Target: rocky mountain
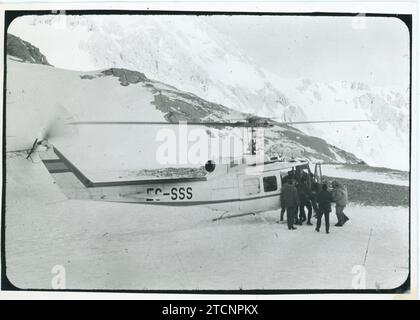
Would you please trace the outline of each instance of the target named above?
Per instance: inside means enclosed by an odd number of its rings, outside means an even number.
[[[8,33],[7,36],[7,42],[6,49],[8,55],[18,58],[25,62],[42,64],[46,65],[50,65],[47,60],[45,56],[41,53],[39,49],[28,42],[21,39],[20,38]]]
[[[234,41],[217,31],[208,21],[209,17],[183,16],[131,16],[123,18],[116,16],[60,16],[27,16],[11,25],[10,30],[38,45],[55,65],[78,70],[93,70],[113,67],[139,71],[151,78],[171,85],[205,99],[238,111],[290,121],[315,120],[364,119],[376,120],[369,123],[337,123],[317,125],[300,125],[295,127],[306,133],[323,138],[333,145],[351,152],[371,165],[408,169],[409,143],[409,104],[408,92],[397,92],[393,90],[345,80],[331,83],[314,82],[309,79],[286,79],[258,66]],[[61,56],[56,49],[58,44],[67,54]],[[45,41],[46,37],[55,41]],[[72,56],[78,59],[66,58]]]
[[[183,120],[195,122],[210,121],[228,122],[249,117],[249,114],[237,111],[220,104],[207,101],[192,93],[180,90],[173,86],[148,78],[144,73],[121,68],[113,68],[89,72],[64,70],[45,64],[41,61],[28,63],[9,54],[7,62],[7,150],[18,150],[30,147],[35,138],[42,137],[52,121],[159,121],[176,122]],[[51,141],[68,155],[78,166],[91,173],[118,170],[142,169],[179,165],[184,167],[190,165],[183,163],[179,164],[175,158],[173,163],[162,162],[156,156],[160,141],[158,137],[162,130],[173,130],[175,144],[179,145],[187,139],[190,147],[193,143],[189,137],[183,137],[176,127],[136,126],[81,126],[76,128],[66,126],[66,132],[55,137]],[[286,151],[298,152],[299,156],[319,161],[350,163],[359,163],[364,162],[351,153],[329,144],[323,139],[308,135],[292,127],[273,122],[273,126],[264,131],[264,141],[267,157],[284,155]],[[219,140],[221,144],[236,136],[244,142],[247,138],[243,136],[241,131],[231,128],[216,129],[208,126],[205,130],[212,148],[214,139]],[[216,145],[217,153],[209,155],[204,153],[195,165],[201,165],[211,156],[240,156],[236,149],[232,153],[229,149],[227,154]]]

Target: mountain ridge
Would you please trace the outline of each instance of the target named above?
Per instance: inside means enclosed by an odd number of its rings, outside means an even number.
[[[36,63],[28,63],[8,58],[7,92],[8,96],[8,108],[14,107],[8,111],[8,126],[11,130],[8,146],[12,146],[18,141],[17,137],[23,137],[28,132],[33,135],[17,143],[16,150],[32,144],[32,138],[42,136],[40,130],[47,127],[48,119],[59,109],[61,119],[71,114],[72,120],[115,120],[118,114],[121,120],[137,118],[144,121],[156,119],[160,121],[165,120],[169,122],[188,121],[194,122],[207,121],[228,121],[239,118],[245,118],[249,115],[203,99],[192,93],[186,92],[158,81],[149,79],[141,72],[120,68],[112,68],[89,72],[70,71],[39,63],[40,67],[36,67]],[[364,163],[361,159],[346,151],[329,144],[323,139],[310,136],[292,127],[275,123],[273,127],[265,130],[265,145],[268,157],[272,154],[283,154],[285,149],[295,149],[302,150],[305,157],[317,161],[348,163]],[[71,140],[62,143],[69,148],[73,148],[75,154],[79,145],[86,144],[85,137],[81,140],[76,136],[77,143]],[[36,96],[41,105],[35,107],[30,103]],[[218,130],[220,136],[228,135],[230,131]],[[29,116],[21,119],[21,111]],[[121,133],[120,139],[128,139]],[[97,149],[105,149],[110,146],[102,146]],[[66,86],[59,85],[65,80]],[[87,109],[85,101],[90,101]],[[24,127],[25,134],[21,131]],[[74,143],[77,147],[71,147]]]

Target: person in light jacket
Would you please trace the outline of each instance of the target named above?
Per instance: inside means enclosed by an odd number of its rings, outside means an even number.
[[[346,206],[348,201],[348,197],[347,188],[343,185],[339,184],[337,181],[333,181],[332,184],[333,189],[332,191],[333,199],[336,204],[336,214],[338,222],[335,226],[340,227],[344,225],[349,219],[344,213],[344,209]]]

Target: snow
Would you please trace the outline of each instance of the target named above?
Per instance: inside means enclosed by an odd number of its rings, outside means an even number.
[[[273,83],[278,83],[291,99],[291,103],[302,108],[303,112],[292,113],[287,119],[291,121],[330,120],[375,120],[371,122],[349,123],[338,123],[303,125],[295,126],[308,134],[323,138],[330,143],[354,154],[372,166],[380,166],[408,171],[409,163],[409,119],[408,98],[396,92],[379,88],[370,88],[363,84],[344,81],[327,84],[323,83],[314,83],[308,80],[292,81],[285,81],[277,76],[270,74],[270,78]]]
[[[154,99],[153,94],[146,88],[141,85],[120,86],[117,76],[98,76],[99,72],[84,74],[79,72],[64,70],[48,66],[17,62],[12,59],[8,59],[7,93],[8,97],[8,118],[8,150],[14,150],[26,148],[33,143],[28,138],[44,136],[39,128],[46,128],[54,120],[60,117],[63,123],[73,121],[87,121],[91,120],[98,121],[129,121],[138,118],[140,108],[143,121],[164,121],[164,114],[156,109],[151,103]],[[81,79],[82,75],[94,76],[96,79]],[[27,117],[22,117],[23,111]]]
[[[81,70],[90,70],[113,67],[122,67],[143,72],[149,77],[172,85],[206,99],[240,111],[291,121],[353,119],[371,119],[377,121],[369,123],[301,125],[295,126],[309,134],[317,136],[340,148],[353,153],[370,165],[388,167],[408,171],[409,161],[409,113],[408,94],[384,88],[379,88],[345,80],[328,83],[313,82],[309,79],[288,79],[264,69],[254,63],[233,40],[215,30],[206,22],[209,17],[177,16],[132,16],[119,19],[115,16],[65,16],[60,18],[48,16],[32,16],[16,19],[10,27],[10,32],[39,47],[51,63],[60,67]]]
[[[156,166],[156,158],[151,141],[155,141],[159,127],[148,127],[146,131],[143,127],[127,126],[98,126],[94,128],[87,126],[73,127],[64,125],[64,123],[74,121],[130,121],[134,120],[147,121],[165,121],[164,114],[156,109],[155,105],[151,104],[154,99],[153,93],[141,84],[125,86],[121,86],[117,78],[113,76],[97,76],[98,72],[88,74],[45,66],[16,62],[9,58],[8,63],[7,94],[7,125],[8,129],[7,150],[19,150],[29,148],[35,139],[43,137],[45,131],[52,122],[56,122],[63,127],[58,135],[53,137],[50,142],[54,144],[76,164],[84,172],[97,169],[104,170],[111,168],[144,168]],[[94,79],[81,79],[82,75],[94,76]]]
[[[370,181],[380,183],[390,184],[404,186],[409,186],[409,182],[408,178],[405,179],[399,174],[387,172],[375,172],[364,170],[357,171],[349,169],[342,165],[330,165],[322,164],[322,172],[324,176],[351,179],[355,179],[365,181]]]
[[[407,208],[348,206],[345,211],[351,220],[342,228],[331,227],[330,235],[325,234],[323,226],[320,233],[315,232],[314,227],[303,226],[294,231],[288,231],[285,224],[277,224],[278,212],[266,212],[260,217],[249,216],[213,222],[212,218],[221,214],[202,207],[160,207],[75,200],[65,200],[41,162],[32,163],[17,155],[7,160],[6,229],[6,254],[7,276],[14,285],[21,288],[51,288],[52,268],[57,265],[63,265],[66,271],[66,287],[70,289],[199,289],[352,289],[352,267],[365,263],[366,273],[366,288],[394,288],[400,286],[408,276],[409,213]],[[335,215],[331,214],[332,225],[336,222]]]
[[[33,34],[33,29],[35,25],[34,20],[32,16],[23,16],[13,21],[8,30],[12,35],[15,30],[15,25],[18,29],[18,32],[23,38],[30,37],[33,45],[39,48],[43,48],[43,54],[46,55],[48,62],[53,65],[72,70],[91,70],[92,62],[89,52],[82,52],[80,45],[80,41],[87,41],[91,35],[83,25],[75,26],[71,29],[67,28],[65,19],[65,15],[56,15],[52,18],[50,23],[36,24],[37,32]],[[63,51],[67,53],[65,55],[61,54]],[[53,47],[50,43],[54,43]],[[53,32],[50,32],[52,28]]]
[[[12,283],[21,288],[50,288],[53,275],[51,271],[56,264],[66,267],[67,288],[90,289],[332,289],[351,288],[353,266],[365,263],[367,274],[367,288],[391,288],[399,286],[408,275],[408,209],[400,207],[365,207],[350,205],[345,212],[351,219],[344,228],[331,228],[331,234],[316,233],[313,227],[304,226],[293,232],[288,231],[285,225],[275,223],[279,212],[266,212],[260,217],[246,217],[212,222],[221,213],[200,207],[173,208],[73,200],[66,200],[38,158],[33,163],[14,153],[9,153],[7,161],[6,240],[7,274]],[[82,51],[89,54],[81,57],[80,68],[97,69],[117,65],[139,70],[157,79],[183,88],[205,98],[243,110],[256,111],[264,115],[282,114],[283,110],[274,102],[283,97],[291,116],[303,118],[306,114],[301,107],[292,108],[296,90],[309,90],[314,98],[298,100],[303,105],[317,99],[312,90],[321,84],[312,84],[306,80],[274,82],[267,86],[261,71],[254,67],[244,68],[249,76],[242,84],[236,74],[250,62],[232,45],[214,35],[196,19],[191,22],[197,33],[189,39],[181,31],[185,26],[169,17],[165,21],[149,19],[108,25],[96,20],[71,18],[72,28],[66,30],[67,51],[77,58]],[[141,84],[122,87],[116,77],[98,77],[98,72],[82,73],[9,60],[7,83],[7,150],[18,150],[31,146],[35,137],[40,137],[56,113],[63,120],[136,120],[141,109],[142,121],[163,121],[163,114],[152,105],[153,95]],[[54,138],[52,142],[78,167],[93,180],[102,178],[103,172],[118,175],[110,169],[126,170],[157,167],[153,143],[156,137],[157,128],[143,129],[128,126],[124,128],[103,127],[93,130],[82,126],[69,137],[65,134]],[[394,153],[405,159],[404,143],[397,144],[407,138],[404,125],[399,134],[386,126],[385,140],[374,134],[378,128],[372,127],[374,143],[361,141],[357,148],[373,147],[365,152],[378,154],[378,158],[391,159]],[[327,166],[323,173],[327,175],[369,179],[373,181],[406,185],[404,181],[381,174],[351,172],[339,166]],[[47,27],[47,19],[42,23],[35,22],[16,35],[30,42],[35,35],[58,40],[62,36],[61,30]],[[240,62],[225,64],[234,68],[227,87],[224,78],[216,81],[210,73],[209,61],[224,60],[227,51]],[[46,43],[34,41],[52,64],[60,65],[67,62],[56,59],[57,42]],[[350,143],[359,143],[354,134],[364,132],[362,127],[344,129],[334,136],[329,130],[319,131],[336,139],[342,135]],[[344,116],[355,116],[344,106],[355,97],[349,93],[337,107]],[[130,33],[130,29],[145,24],[150,26],[138,34]],[[338,97],[348,84],[333,84]],[[172,29],[164,39],[158,39],[169,23]],[[190,47],[197,44],[199,54],[189,57]],[[88,41],[79,34],[83,28],[91,31]],[[173,48],[161,54],[156,53],[153,44],[160,48]],[[330,90],[324,86],[320,95],[323,100]],[[362,105],[357,116],[369,116],[360,111],[369,107]],[[332,110],[317,105],[328,116]],[[77,69],[78,59],[71,59],[70,63]],[[90,75],[95,79],[81,79],[80,75]],[[284,141],[285,146],[295,146],[291,141]],[[365,255],[368,242],[369,250],[365,262]],[[375,113],[383,109],[376,105]],[[179,49],[180,37],[184,47]],[[349,151],[356,147],[348,144]],[[125,33],[117,32],[120,26]],[[388,98],[396,97],[385,92]],[[90,61],[93,55],[98,61]]]
[[[57,134],[53,134],[49,140],[73,163],[93,181],[109,180],[124,175],[124,171],[135,171],[139,169],[154,168],[201,166],[210,159],[217,159],[221,156],[241,156],[243,152],[243,143],[241,139],[245,130],[227,128],[220,130],[191,126],[184,131],[176,126],[109,126],[68,126],[64,123],[75,121],[166,121],[163,112],[159,111],[154,103],[154,91],[142,83],[122,86],[116,76],[105,76],[99,71],[86,73],[61,69],[49,66],[18,62],[8,57],[7,98],[7,151],[30,149],[36,137],[41,139],[52,124],[57,127]],[[164,147],[165,139],[158,140],[159,136],[172,139],[174,153],[167,159],[159,159],[158,150]],[[193,105],[198,103],[195,99],[188,100],[174,87],[163,93],[170,97]],[[180,146],[188,140],[188,158],[181,153]],[[157,88],[168,89],[164,84],[157,83]],[[234,112],[222,116],[235,117]],[[214,112],[212,116],[218,117],[218,112]],[[208,137],[208,132],[212,132],[212,138]],[[163,135],[165,129],[169,135]],[[148,83],[154,86],[155,82]],[[199,146],[199,152],[195,152]]]

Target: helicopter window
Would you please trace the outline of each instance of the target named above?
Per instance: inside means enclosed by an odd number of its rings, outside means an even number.
[[[264,192],[269,192],[276,191],[277,189],[277,180],[276,176],[268,176],[270,177],[265,177],[263,178]]]
[[[248,178],[250,179],[245,179],[243,183],[244,183],[244,191],[245,195],[251,195],[260,193],[260,180],[257,178]]]

